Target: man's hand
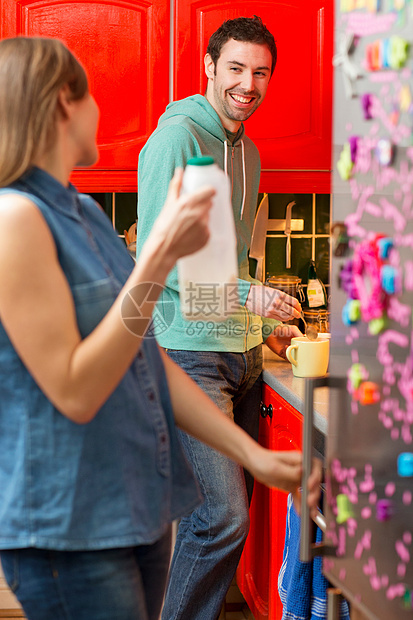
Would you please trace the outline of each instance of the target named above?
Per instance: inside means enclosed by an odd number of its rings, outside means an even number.
[[[286,350],[291,343],[291,338],[295,337],[304,336],[296,325],[278,325],[270,336],[266,339],[265,344],[276,354],[286,360]]]
[[[249,293],[246,301],[245,306],[249,311],[260,316],[283,321],[288,321],[294,318],[299,318],[301,313],[301,306],[297,299],[280,290],[265,286],[255,285],[251,285]]]

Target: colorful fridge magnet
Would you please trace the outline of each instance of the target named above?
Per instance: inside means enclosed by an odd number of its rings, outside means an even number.
[[[394,266],[388,265],[383,265],[381,269],[381,282],[383,290],[388,294],[392,295],[400,291],[400,286],[399,282],[398,273]]]
[[[353,258],[353,279],[358,298],[361,304],[361,311],[362,319],[367,322],[382,317],[385,312],[387,299],[381,285],[380,270],[382,261],[379,256],[377,243],[378,239],[376,235],[373,238],[361,243],[356,247]]]
[[[365,55],[365,62],[366,68],[370,71],[374,71],[379,70],[383,66],[382,62],[381,49],[381,41],[377,41],[368,45],[367,44]]]
[[[413,477],[413,453],[410,452],[400,453],[397,460],[398,475],[402,477]]]
[[[394,501],[387,499],[382,499],[377,501],[376,508],[376,516],[377,520],[382,522],[391,519],[395,512]]]
[[[398,69],[402,68],[405,64],[408,58],[409,42],[401,37],[397,36],[390,37],[390,67],[394,69]]]
[[[353,164],[356,162],[357,156],[358,146],[359,136],[349,136],[348,140],[350,147],[350,154],[351,160]]]
[[[387,327],[388,323],[387,317],[384,314],[383,316],[370,320],[368,324],[368,330],[371,335],[377,335],[381,333]]]
[[[362,382],[368,379],[369,374],[365,366],[359,363],[356,363],[352,365],[347,374],[348,379],[350,384],[351,392],[353,392],[358,389]]]
[[[401,289],[401,278],[399,272],[393,265],[388,263],[389,258],[394,248],[393,239],[381,234],[373,234],[356,246],[352,259],[346,262],[340,274],[341,284],[342,289],[346,292],[348,299],[342,310],[342,320],[345,325],[350,326],[362,320],[368,323],[368,330],[371,335],[378,335],[387,327],[387,310],[390,296],[397,294]]]
[[[348,180],[351,176],[352,170],[354,165],[351,158],[351,150],[350,145],[347,141],[344,145],[340,155],[340,157],[337,163],[337,169],[340,176],[343,180]]]
[[[363,405],[371,405],[379,402],[380,398],[380,390],[379,385],[375,383],[370,381],[363,381],[360,385],[358,389],[354,392],[354,398],[359,401]]]
[[[390,140],[382,138],[378,142],[375,149],[375,155],[380,164],[384,166],[389,166],[393,160],[394,150],[393,146]]]
[[[389,115],[389,119],[392,125],[396,127],[398,125],[400,117],[400,109],[397,103],[393,103],[392,110]]]
[[[366,68],[370,71],[377,71],[382,69],[389,68],[396,70],[401,68],[405,65],[408,58],[409,42],[401,37],[396,35],[389,38],[375,41],[366,46],[365,57],[365,62]]]
[[[343,146],[343,148],[340,154],[340,157],[337,163],[337,169],[340,175],[343,180],[348,180],[351,176],[353,167],[357,160],[358,146],[359,140],[360,140],[359,136],[350,136],[347,141]]]
[[[338,494],[336,498],[337,504],[337,515],[336,520],[338,524],[344,523],[354,516],[351,503],[347,495],[343,494]]]
[[[403,26],[405,24],[406,18],[408,15],[408,11],[409,7],[411,8],[411,0],[388,0],[388,10],[392,12],[397,14],[397,20],[396,24],[399,26]]]
[[[340,11],[343,13],[351,12],[357,9],[362,9],[364,8],[373,13],[377,12],[380,8],[381,0],[340,0]],[[392,0],[396,2],[401,0]]]
[[[347,301],[343,308],[342,313],[342,319],[344,324],[348,326],[353,325],[357,323],[361,320],[361,307],[360,300],[356,300],[352,299]]]
[[[373,118],[372,113],[373,96],[372,95],[368,93],[364,93],[361,97],[361,103],[363,114],[365,120],[369,120]]]
[[[341,68],[343,76],[345,92],[347,98],[353,98],[356,94],[355,87],[355,83],[358,78],[362,76],[357,66],[350,58],[350,56],[354,48],[355,38],[353,33],[342,34],[338,42],[338,52],[333,58],[333,66]]]
[[[394,243],[392,238],[388,237],[383,237],[378,239],[377,243],[379,252],[379,256],[381,260],[387,260],[389,257],[391,249],[394,247]]]
[[[399,101],[400,109],[403,112],[408,112],[410,109],[412,102],[412,97],[410,89],[408,85],[403,85],[400,91],[399,97]]]
[[[354,284],[353,273],[353,261],[350,259],[345,262],[342,268],[340,273],[341,287],[346,293],[349,299],[357,299],[357,290]]]
[[[405,591],[403,595],[402,601],[402,605],[403,609],[407,609],[408,610],[412,609],[413,605],[413,591],[406,586],[405,587]]]

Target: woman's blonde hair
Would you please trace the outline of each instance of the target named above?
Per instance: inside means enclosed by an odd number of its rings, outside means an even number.
[[[16,180],[33,165],[37,157],[45,153],[53,144],[55,136],[58,94],[63,86],[68,85],[74,101],[82,99],[88,91],[87,77],[83,68],[73,55],[61,41],[49,38],[31,37],[18,37],[0,41],[0,187],[6,186]]]

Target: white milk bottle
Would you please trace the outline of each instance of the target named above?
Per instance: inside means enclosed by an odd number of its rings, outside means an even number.
[[[232,208],[229,181],[225,174],[214,162],[212,157],[205,156],[189,159],[183,175],[182,193],[190,193],[204,186],[213,186],[216,191],[210,212],[209,221],[210,236],[206,245],[201,250],[177,260],[181,311],[185,319],[192,321],[222,321],[226,319],[238,309],[239,305],[237,282],[238,272],[236,232]]]

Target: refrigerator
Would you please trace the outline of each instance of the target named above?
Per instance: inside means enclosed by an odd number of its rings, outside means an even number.
[[[310,400],[319,386],[326,384],[330,387],[330,407],[326,447],[324,512],[325,530],[323,544],[310,552],[323,554],[323,573],[361,615],[373,620],[405,620],[413,618],[413,349],[412,326],[413,284],[413,2],[409,0],[342,0],[335,5],[333,185],[332,247],[331,340],[329,375],[327,379],[310,381],[307,392]]]

